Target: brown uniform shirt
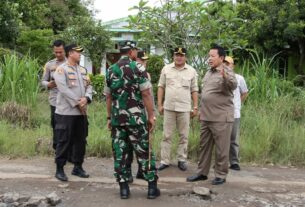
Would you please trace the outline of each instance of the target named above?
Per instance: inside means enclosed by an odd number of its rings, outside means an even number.
[[[201,99],[200,114],[200,120],[204,121],[217,122],[234,122],[234,115],[233,92],[235,88],[236,90],[237,85],[237,81],[234,72],[229,68],[223,65],[224,69],[226,77],[225,79],[218,70],[214,69],[209,69],[206,73],[203,79]]]
[[[158,87],[161,87],[165,89],[165,94],[164,109],[167,110],[179,112],[187,112],[191,111],[191,92],[197,92],[198,90],[197,72],[194,68],[187,64],[186,63],[183,69],[177,69],[174,63],[168,65],[163,68],[160,77]]]

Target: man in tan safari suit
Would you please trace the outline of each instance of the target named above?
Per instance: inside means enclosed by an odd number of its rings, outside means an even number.
[[[177,128],[179,135],[179,141],[177,155],[179,169],[183,171],[187,170],[187,166],[186,162],[187,158],[187,150],[189,130],[190,116],[196,116],[198,113],[198,92],[197,73],[195,69],[186,63],[186,48],[175,48],[174,53],[174,63],[168,65],[163,68],[160,77],[158,87],[158,108],[160,115],[164,114],[164,122],[163,126],[164,136],[161,146],[161,163],[158,169],[162,170],[170,166],[170,157],[171,145],[175,130]],[[162,102],[164,97],[164,103]],[[193,102],[193,108],[192,105],[192,100]]]

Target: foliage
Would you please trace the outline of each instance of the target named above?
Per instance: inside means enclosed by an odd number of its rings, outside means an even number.
[[[105,76],[104,76],[100,74],[95,75],[91,74],[90,73],[90,78],[93,88],[93,89],[95,92],[93,98],[94,96],[94,101],[102,101],[103,97],[104,86],[105,82]]]
[[[39,62],[41,64],[43,64],[46,60],[50,59],[51,54],[51,48],[50,46],[52,41],[54,37],[52,31],[53,30],[47,29],[43,30],[37,29],[39,30],[25,30],[20,33],[20,35],[17,40],[18,49],[21,53],[25,54],[29,52],[29,54],[32,58],[36,58]]]
[[[0,46],[3,47],[13,47],[17,38],[19,31],[19,27],[20,21],[18,12],[17,7],[18,9],[18,5],[14,4],[11,4],[9,0],[2,0],[0,6]]]
[[[4,60],[0,64],[0,101],[4,102],[9,101],[15,102],[26,105],[30,107],[36,106],[37,102],[37,95],[39,91],[39,85],[38,74],[40,69],[38,64],[36,60],[33,60],[27,56],[19,58],[14,54],[12,55],[8,55],[4,56]]]
[[[154,84],[158,83],[160,74],[162,69],[164,66],[164,61],[162,56],[155,55],[151,55],[150,57],[149,55],[149,60],[148,60],[146,69],[150,74],[151,78],[151,82]]]
[[[232,4],[220,1],[207,5],[199,1],[188,1],[183,0],[165,1],[161,1],[162,5],[161,7],[151,7],[147,6],[147,1],[141,0],[137,6],[132,7],[139,12],[136,16],[129,16],[130,28],[135,28],[144,31],[139,40],[161,48],[166,52],[166,58],[171,61],[172,57],[172,48],[179,46],[185,46],[188,50],[188,59],[191,65],[199,69],[206,68],[206,55],[210,47],[211,43],[217,43],[229,48],[231,52],[236,49],[244,48],[247,44],[247,40],[242,37],[239,32],[239,28],[242,23],[241,19],[238,18]]]
[[[89,18],[85,18],[81,17],[79,18],[75,18],[72,24],[61,34],[61,38],[69,42],[73,42],[83,46],[86,50],[95,67],[100,68],[102,59],[105,54],[107,49],[111,47],[110,37],[110,33],[104,29],[100,22],[96,22]]]
[[[34,58],[38,58],[39,63],[43,63],[47,61],[51,53],[49,46],[52,40],[58,39],[58,34],[64,31],[64,34],[70,34],[69,38],[65,38],[69,41],[74,41],[73,36],[79,34],[76,38],[77,42],[78,42],[85,47],[95,66],[99,67],[104,53],[109,43],[109,35],[104,31],[99,22],[95,21],[93,17],[95,11],[89,9],[93,2],[92,0],[2,0],[0,6],[0,47],[6,47],[25,54],[29,53],[27,49],[31,49],[29,55]]]
[[[305,2],[297,0],[275,0],[277,1],[269,0],[258,1],[256,0],[251,0],[238,4],[237,10],[239,18],[243,19],[242,31],[243,36],[248,40],[250,45],[257,47],[263,48],[266,53],[273,54],[286,50],[298,55],[299,59],[299,62],[296,70],[298,74],[304,74],[305,52]]]

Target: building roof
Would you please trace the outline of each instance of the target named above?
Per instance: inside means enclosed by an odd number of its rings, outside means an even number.
[[[103,26],[104,25],[106,30],[113,32],[136,33],[138,33],[142,31],[137,29],[132,29],[128,28],[128,22],[129,18],[127,17],[123,17],[125,18],[120,18],[112,20],[105,22],[103,22]]]

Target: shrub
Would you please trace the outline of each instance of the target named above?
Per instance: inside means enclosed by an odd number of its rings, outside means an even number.
[[[91,74],[90,75],[90,80],[91,80],[94,92],[94,99],[100,101],[103,99],[103,93],[105,81],[105,76],[104,76],[100,74],[95,75]]]
[[[149,73],[150,73],[151,77],[151,82],[154,84],[158,83],[160,74],[162,69],[164,66],[164,62],[163,57],[156,55],[152,55],[148,61],[147,64],[147,68],[146,68]]]

